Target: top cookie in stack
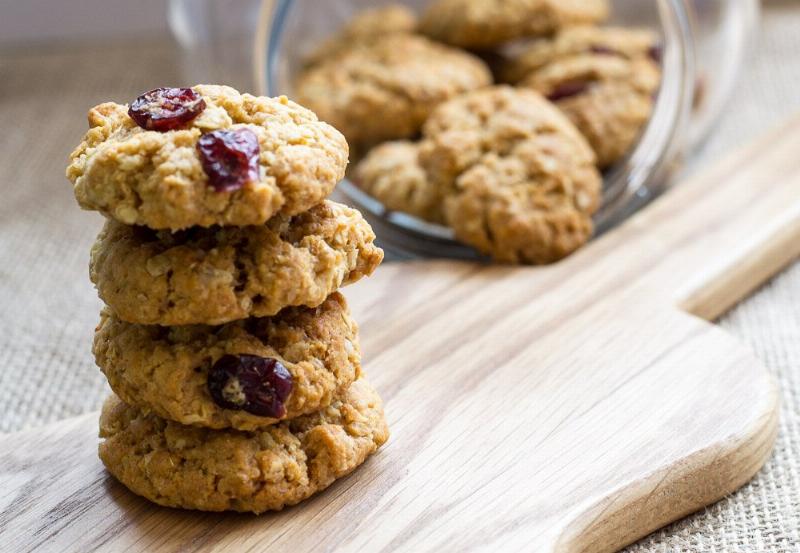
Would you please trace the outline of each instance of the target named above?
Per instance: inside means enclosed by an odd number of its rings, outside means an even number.
[[[255,97],[224,86],[199,85],[189,89],[157,89],[139,97],[130,107],[110,102],[99,105],[89,112],[90,130],[73,154],[66,174],[73,183],[76,197],[82,208],[98,211],[125,225],[143,225],[153,229],[179,230],[194,226],[230,225],[234,226],[259,225],[278,214],[290,216],[306,211],[327,197],[344,174],[348,159],[348,146],[343,136],[334,128],[318,120],[314,113],[284,98]]]
[[[209,510],[265,511],[301,501],[357,467],[389,437],[379,396],[362,377],[356,325],[338,288],[371,274],[384,257],[370,227],[357,211],[325,199],[345,173],[349,148],[342,134],[287,98],[259,98],[222,86],[198,85],[192,88],[161,88],[142,95],[129,106],[105,102],[89,112],[90,130],[73,154],[67,171],[80,206],[102,212],[108,219],[91,253],[90,275],[106,305],[93,342],[95,357],[116,395],[108,400],[101,416],[101,458],[110,472],[135,492],[163,505]]]

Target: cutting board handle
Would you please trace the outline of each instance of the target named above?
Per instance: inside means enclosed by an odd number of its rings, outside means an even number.
[[[638,282],[648,292],[710,321],[723,313],[800,254],[800,116],[796,116],[785,125],[681,183],[618,228],[598,240],[608,242],[587,252],[590,259],[575,256],[574,262],[602,273],[618,274],[625,265],[647,266],[647,270],[637,273]],[[611,252],[607,258],[602,256],[603,251]]]

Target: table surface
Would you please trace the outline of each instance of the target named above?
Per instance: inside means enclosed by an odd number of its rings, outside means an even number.
[[[64,175],[67,155],[86,129],[84,114],[89,107],[107,99],[124,101],[151,87],[181,83],[180,55],[172,42],[161,40],[143,43],[91,44],[0,51],[0,191],[0,331],[0,431],[14,431],[97,409],[108,389],[89,352],[100,304],[87,277],[88,250],[101,224],[100,216],[78,210]],[[778,441],[772,458],[752,482],[728,498],[631,546],[627,551],[797,551],[800,544],[800,393],[800,264],[795,264],[719,321],[720,325],[747,342],[780,382],[783,406]],[[760,41],[721,123],[702,151],[696,152],[687,170],[693,170],[784,120],[789,114],[800,111],[800,32],[800,6],[790,0],[766,4]]]

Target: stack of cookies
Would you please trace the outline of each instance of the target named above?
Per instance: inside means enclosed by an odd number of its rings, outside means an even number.
[[[364,10],[309,55],[295,83],[299,100],[342,130],[360,158],[350,178],[388,211],[401,211],[423,220],[450,227],[455,238],[497,261],[509,263],[549,263],[565,257],[585,243],[593,233],[593,217],[602,202],[601,172],[624,159],[649,120],[661,80],[659,36],[650,30],[599,26],[610,15],[608,0],[556,1],[430,0],[419,16],[403,4]]]
[[[300,502],[354,469],[388,439],[380,397],[362,377],[357,327],[338,288],[371,274],[383,258],[370,227],[357,211],[325,199],[345,173],[349,149],[342,134],[287,98],[254,97],[220,85],[157,89],[140,96],[129,106],[106,102],[89,111],[90,130],[72,156],[67,173],[81,207],[102,212],[108,219],[91,253],[91,277],[106,305],[94,339],[94,354],[114,393],[105,403],[100,419],[100,456],[107,469],[132,491],[162,505],[214,511],[228,510],[261,512]]]

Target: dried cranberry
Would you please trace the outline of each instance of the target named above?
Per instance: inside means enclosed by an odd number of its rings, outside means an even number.
[[[202,97],[191,88],[158,88],[140,95],[130,106],[128,114],[141,128],[163,132],[176,129],[183,126],[195,118],[205,109],[206,105]]]
[[[659,44],[655,44],[648,49],[648,54],[651,59],[658,64],[662,64],[663,52],[663,47]]]
[[[244,411],[260,416],[280,418],[286,414],[284,403],[292,390],[293,384],[291,375],[285,367],[276,359],[243,354],[239,355],[228,354],[220,358],[209,370],[207,381],[208,389],[215,403],[223,408]]]
[[[590,81],[578,80],[567,81],[556,86],[546,97],[551,101],[556,101],[580,94],[587,90],[590,84]]]
[[[260,149],[257,137],[253,131],[244,127],[233,130],[216,130],[202,135],[198,141],[197,147],[203,168],[209,179],[209,183],[219,192],[237,190],[249,182],[257,180],[258,176],[258,157]]]
[[[603,55],[618,55],[618,52],[606,46],[602,45],[592,45],[589,50],[593,53]]]

